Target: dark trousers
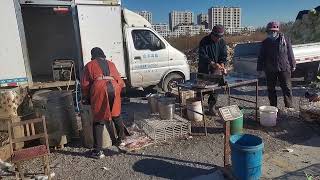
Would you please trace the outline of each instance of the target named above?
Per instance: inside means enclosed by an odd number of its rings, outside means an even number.
[[[202,94],[204,95],[202,96],[209,94],[208,102],[209,108],[211,107],[215,107],[216,103],[217,103],[218,95],[217,93],[213,92],[207,92]],[[199,93],[197,93],[197,97],[200,98],[201,94]]]
[[[279,79],[280,86],[282,90],[284,98],[285,107],[289,108],[293,107],[292,104],[292,89],[291,76],[291,72],[283,71],[285,72],[266,72],[267,83],[269,102],[270,100],[270,105],[273,106],[277,107],[277,100],[276,85]]]
[[[217,93],[213,92],[210,92],[210,94],[208,100],[208,105],[211,106],[215,107],[215,106],[217,102],[218,97]]]
[[[104,140],[103,139],[102,134],[98,134],[96,131],[96,126],[106,126],[107,130],[108,129],[111,140],[114,140],[118,142],[113,142],[113,144],[118,143],[125,138],[124,129],[124,125],[121,117],[120,116],[118,117],[114,117],[113,116],[112,121],[107,121],[95,122],[93,125],[94,146],[94,149],[101,150],[101,147],[98,146],[98,144],[102,144],[101,142],[98,143],[98,141]],[[116,138],[114,134],[113,124],[114,122],[114,124],[118,138]]]

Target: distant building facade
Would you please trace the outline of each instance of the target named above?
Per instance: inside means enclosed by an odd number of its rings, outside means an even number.
[[[197,24],[200,25],[205,25],[205,28],[208,28],[208,21],[209,23],[208,18],[208,14],[200,13],[202,14],[198,14],[197,17]]]
[[[171,31],[178,25],[189,25],[193,24],[193,12],[187,11],[173,11],[169,13],[169,27]]]
[[[179,25],[175,27],[173,31],[169,33],[169,37],[173,37],[188,36],[193,36],[201,34],[201,33],[206,34],[211,32],[211,30],[205,28],[205,25]]]
[[[139,11],[141,12],[137,12],[140,16],[144,17],[146,20],[152,24],[152,13],[148,11]]]
[[[170,31],[169,29],[169,25],[165,23],[160,23],[158,24],[154,24],[153,23],[152,28],[158,32],[161,36],[166,38],[166,36],[167,38]]]
[[[253,27],[249,26],[250,27],[232,27],[226,28],[226,33],[229,34],[242,34],[246,33],[250,34],[255,32],[257,30]]]
[[[226,28],[237,28],[241,27],[241,20],[242,12],[241,8],[237,7],[213,7],[209,9],[208,10],[208,19],[209,29],[212,29],[214,26],[219,24],[224,26]]]

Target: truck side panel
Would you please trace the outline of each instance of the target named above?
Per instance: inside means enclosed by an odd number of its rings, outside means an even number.
[[[100,47],[105,53],[108,59],[115,63],[116,66],[122,77],[126,77],[126,67],[124,58],[123,39],[121,19],[121,6],[89,5],[79,4],[77,6],[79,22],[81,41],[82,49],[84,64],[90,61],[91,57],[90,50],[95,47]]]
[[[2,0],[0,3],[0,19],[1,27],[0,40],[1,44],[0,49],[0,86],[7,86],[26,83],[28,82],[25,63],[24,59],[24,55],[22,45],[22,39],[20,38],[20,34],[19,30],[18,21],[16,13],[15,1],[11,0]]]

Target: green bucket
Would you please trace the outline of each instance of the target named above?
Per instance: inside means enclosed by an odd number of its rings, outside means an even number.
[[[233,121],[231,121],[231,125],[230,129],[231,131],[231,135],[240,134],[244,133],[243,132],[243,110],[241,110],[242,114],[241,117],[240,117]]]

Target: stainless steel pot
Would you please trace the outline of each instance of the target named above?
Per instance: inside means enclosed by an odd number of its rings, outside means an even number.
[[[157,113],[159,112],[158,107],[158,100],[162,97],[164,96],[161,94],[152,94],[148,96],[148,103],[152,114]]]
[[[175,110],[175,105],[174,100],[176,99],[170,98],[160,98],[158,104],[160,119],[165,120],[172,120],[174,116]]]

